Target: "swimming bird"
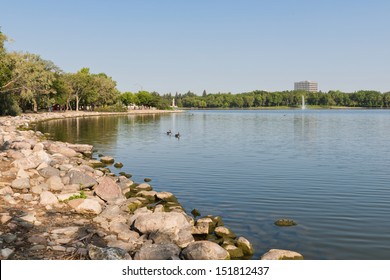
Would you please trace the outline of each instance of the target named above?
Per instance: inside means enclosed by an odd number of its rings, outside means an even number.
[[[181,136],[179,132],[176,134],[175,135],[176,138],[180,138],[180,136]]]
[[[172,133],[171,130],[170,130],[165,133],[170,136],[171,136]]]

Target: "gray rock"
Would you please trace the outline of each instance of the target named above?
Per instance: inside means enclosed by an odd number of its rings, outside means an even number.
[[[93,147],[92,145],[84,144],[67,144],[68,148],[69,148],[79,153],[81,153],[85,155],[86,156],[91,156],[92,154]]]
[[[19,190],[26,189],[30,188],[30,180],[27,178],[19,178],[12,181],[11,187],[15,189],[21,189]]]
[[[134,257],[135,260],[169,260],[174,258],[178,258],[178,257],[180,253],[180,248],[176,245],[171,243],[169,244],[146,244],[138,251]]]
[[[58,176],[51,176],[46,182],[48,185],[50,190],[55,191],[60,191],[64,188],[64,184],[62,182],[61,178]]]
[[[254,254],[254,250],[252,245],[247,239],[243,237],[239,237],[236,241],[236,246],[239,248],[241,248],[245,256],[246,255],[252,255]]]
[[[47,191],[43,191],[40,195],[40,199],[39,203],[44,206],[49,205],[56,204],[58,201],[57,197],[51,192]]]
[[[260,260],[303,260],[304,258],[300,253],[293,251],[276,249],[272,249],[268,251],[268,252],[261,256]]]
[[[185,216],[181,213],[171,212],[158,212],[156,213],[146,214],[138,216],[134,222],[134,228],[138,231],[144,234],[149,234],[153,233],[155,242],[161,243],[165,243],[168,241],[177,245],[182,248],[186,247],[190,243],[194,241],[193,237],[191,233],[192,229],[192,225],[188,221]]]
[[[182,255],[184,259],[191,260],[226,260],[230,259],[229,253],[223,248],[217,244],[213,242],[209,241],[197,241],[190,244],[182,251]]]
[[[60,176],[60,171],[57,169],[50,166],[43,168],[39,170],[39,173],[42,177],[47,178],[48,178],[52,176],[58,176],[56,177]]]
[[[131,260],[131,258],[129,254],[124,250],[119,248],[115,248],[111,247],[105,248],[98,247],[91,244],[88,247],[88,253],[89,257],[93,260]]]
[[[72,170],[68,172],[68,175],[70,179],[70,184],[79,184],[81,189],[89,188],[94,186],[97,183],[95,179],[79,171],[75,170]]]
[[[103,177],[95,188],[95,192],[97,196],[98,196],[105,201],[113,201],[119,198],[123,198],[122,192],[120,187],[109,177]]]
[[[14,253],[15,249],[7,248],[3,248],[5,249],[1,249],[1,256],[5,259],[7,259]]]

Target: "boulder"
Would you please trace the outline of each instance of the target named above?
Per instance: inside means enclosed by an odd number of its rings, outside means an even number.
[[[241,248],[244,254],[244,255],[249,256],[254,254],[254,250],[252,245],[247,239],[243,237],[239,237],[236,241],[236,246],[239,248]]]
[[[157,243],[174,243],[180,247],[183,248],[189,244],[194,241],[194,239],[191,233],[192,231],[192,225],[188,221],[185,216],[181,213],[173,212],[158,212],[154,213],[139,215],[135,220],[133,225],[135,229],[143,234],[152,234],[151,238]],[[136,212],[142,209],[143,208],[136,210]]]
[[[81,189],[89,188],[94,186],[97,183],[95,179],[90,176],[83,173],[77,170],[70,170],[67,175],[69,176],[70,180],[69,184],[79,184]]]
[[[176,245],[171,243],[169,244],[146,244],[135,254],[134,259],[137,260],[166,260],[177,259],[180,253],[180,248]]]
[[[60,175],[60,171],[53,167],[49,166],[41,169],[39,169],[39,173],[42,177],[46,178],[50,178],[52,176],[58,176]]]
[[[91,244],[88,247],[88,253],[89,257],[93,260],[131,260],[131,258],[129,254],[124,250],[120,248],[109,247],[105,248],[98,247]]]
[[[48,191],[43,191],[40,195],[40,204],[46,206],[46,205],[50,205],[58,203],[58,199],[57,198],[52,192]]]
[[[94,168],[102,167],[106,166],[105,164],[100,161],[96,160],[89,160],[88,163],[88,165]]]
[[[13,142],[10,147],[13,149],[18,150],[30,150],[31,148],[31,144],[27,142]]]
[[[114,180],[109,177],[103,177],[95,188],[95,192],[97,196],[98,196],[105,201],[113,201],[119,198],[123,198],[124,197],[122,193],[121,189],[114,181]]]
[[[239,248],[234,245],[228,244],[223,245],[222,246],[229,254],[231,259],[239,259],[245,256],[241,248]]]
[[[20,169],[30,169],[35,168],[42,163],[42,161],[40,157],[36,155],[32,155],[28,157],[25,157],[15,160],[12,164],[16,167]]]
[[[272,249],[268,251],[268,252],[261,256],[260,260],[303,260],[304,258],[300,253],[293,251],[276,249]]]
[[[182,252],[182,257],[187,260],[229,260],[230,256],[228,252],[223,248],[217,244],[213,242],[209,241],[197,241],[188,245]]]
[[[99,214],[102,212],[102,208],[98,201],[97,201],[93,199],[87,199],[89,198],[85,199],[77,199],[71,200],[67,202],[69,206],[75,210],[76,212],[86,214]]]
[[[19,189],[21,190],[30,188],[30,180],[27,178],[19,178],[14,180],[13,179],[11,186],[15,189]]]
[[[77,156],[77,152],[74,150],[64,146],[61,145],[63,144],[51,143],[48,149],[51,154],[55,154],[58,153],[67,157],[73,157]]]

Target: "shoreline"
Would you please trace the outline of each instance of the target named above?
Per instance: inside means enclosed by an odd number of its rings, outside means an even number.
[[[134,183],[125,172],[120,177],[113,174],[106,167],[112,165],[116,160],[105,155],[98,160],[91,158],[93,147],[88,145],[47,140],[41,132],[28,130],[33,123],[52,119],[110,115],[176,113],[184,111],[137,110],[128,112],[112,113],[82,112],[56,112],[36,114],[26,114],[15,117],[0,117],[0,180],[1,222],[0,227],[1,259],[138,259],[142,260],[167,259],[211,259],[215,260],[238,259],[249,259],[253,254],[253,248],[249,241],[243,237],[238,237],[229,229],[224,227],[221,217],[206,216],[197,219],[197,213],[193,212],[193,217],[186,213],[174,195],[168,192],[156,192],[148,182]]]

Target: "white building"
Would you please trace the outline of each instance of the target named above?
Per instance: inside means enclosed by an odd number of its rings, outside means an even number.
[[[318,84],[317,82],[309,81],[301,81],[299,82],[295,82],[294,85],[294,90],[302,90],[310,92],[317,92],[318,90]]]

